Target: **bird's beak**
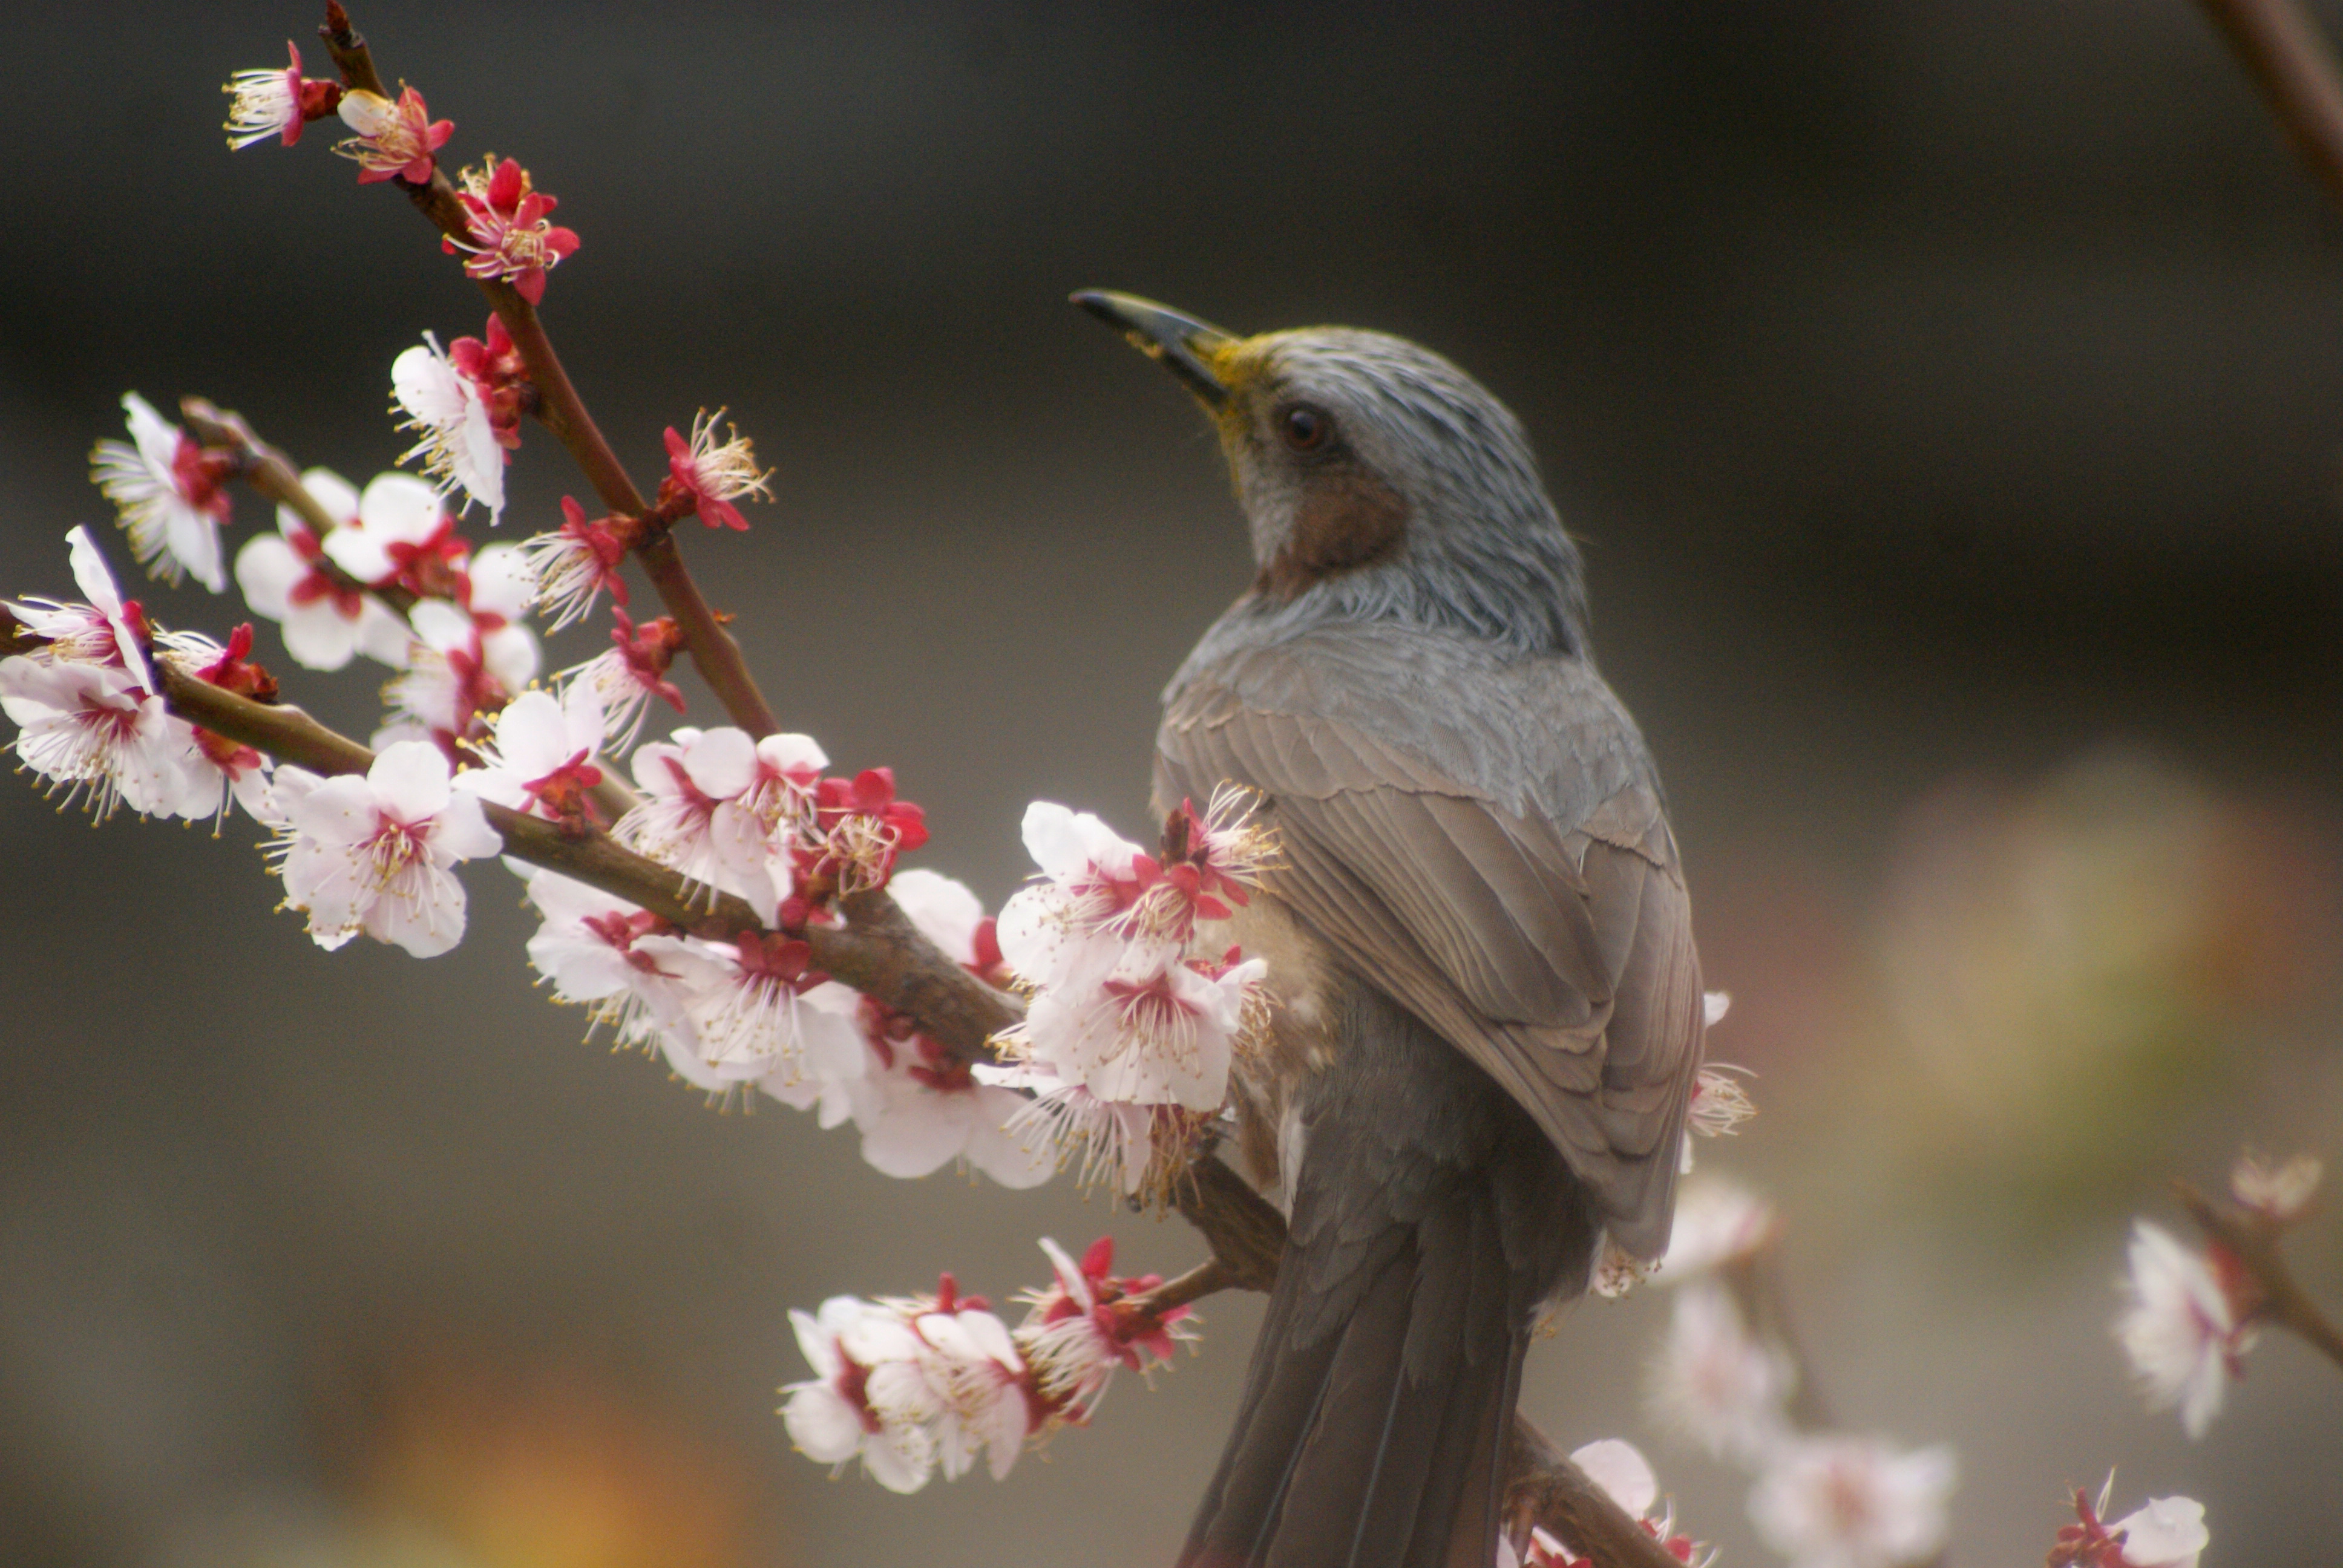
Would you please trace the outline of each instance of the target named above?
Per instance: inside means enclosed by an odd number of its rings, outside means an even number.
[[[1097,290],[1075,293],[1071,300],[1122,332],[1132,345],[1176,375],[1209,407],[1218,411],[1229,399],[1231,390],[1212,367],[1220,354],[1236,341],[1230,333],[1152,301],[1128,294]]]

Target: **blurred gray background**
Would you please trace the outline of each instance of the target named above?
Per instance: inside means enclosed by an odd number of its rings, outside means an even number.
[[[546,315],[574,375],[638,476],[658,475],[659,427],[722,402],[778,475],[751,533],[685,541],[782,713],[850,767],[890,761],[936,830],[922,859],[1000,900],[1024,872],[1014,824],[1033,796],[1073,801],[1140,831],[1157,687],[1249,571],[1214,444],[1178,390],[1063,301],[1079,286],[1136,289],[1242,330],[1334,320],[1413,335],[1475,371],[1523,417],[1590,560],[1600,655],[1664,760],[1712,980],[1737,999],[1711,1050],[1757,1069],[1758,1121],[1703,1158],[1785,1203],[1787,1288],[1827,1398],[1849,1426],[1961,1449],[1954,1564],[2039,1561],[2071,1482],[2205,1500],[2218,1563],[2327,1563],[2343,1525],[2343,1378],[2291,1341],[2267,1341],[2207,1440],[2139,1409],[2107,1332],[2130,1215],[2174,1221],[2167,1179],[2217,1182],[2240,1143],[2342,1156],[2343,224],[2294,163],[2207,24],[2182,0],[1489,7],[377,4],[357,10],[383,65],[458,124],[448,160],[522,157],[585,241],[553,277]],[[772,1391],[803,1373],[784,1312],[833,1292],[917,1290],[942,1266],[996,1296],[1043,1277],[1032,1238],[1117,1234],[1128,1265],[1173,1271],[1199,1255],[1192,1235],[1073,1192],[889,1181],[792,1112],[719,1116],[641,1060],[604,1056],[529,989],[515,885],[475,867],[472,938],[429,964],[369,944],[318,952],[260,873],[251,833],[58,818],[24,781],[0,795],[0,1556],[28,1564],[1079,1563],[1167,1559],[1232,1405],[1256,1306],[1213,1301],[1203,1353],[1017,1469],[900,1499],[789,1452]],[[478,333],[483,304],[397,196],[360,189],[318,126],[297,150],[224,151],[220,82],[310,35],[311,6],[238,3],[28,13],[0,55],[10,186],[0,236],[0,589],[65,591],[64,530],[106,515],[84,474],[123,390],[216,397],[297,456],[362,480],[395,457],[387,367],[418,332]],[[1756,1563],[1738,1478],[1654,1432],[1637,1383],[1667,1300],[1579,1306],[1534,1360],[1527,1407],[1562,1438],[1643,1442],[1694,1532]],[[510,530],[548,527],[578,479],[534,429],[511,470]],[[373,678],[299,672],[262,630],[291,696],[364,734]],[[146,596],[163,620],[226,631],[245,611],[191,588]],[[2296,1245],[2306,1281],[2343,1302],[2333,1219]]]

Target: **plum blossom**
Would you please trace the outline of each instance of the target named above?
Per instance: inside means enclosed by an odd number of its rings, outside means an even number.
[[[216,593],[226,584],[218,530],[229,516],[230,503],[223,486],[234,462],[226,454],[209,451],[133,392],[122,398],[134,444],[101,440],[92,452],[92,478],[116,508],[136,558],[148,567],[150,575],[176,585],[188,574]]]
[[[483,635],[470,615],[451,602],[433,599],[418,603],[408,617],[416,638],[409,647],[407,668],[384,688],[392,726],[411,726],[449,745],[478,739],[486,731],[485,719],[497,713],[536,672],[537,646],[527,628],[510,624]]]
[[[1112,967],[1123,943],[1110,927],[1114,919],[1136,905],[1161,868],[1137,846],[1119,837],[1097,817],[1045,800],[1030,804],[1021,824],[1024,845],[1040,869],[1040,879],[1017,892],[1001,908],[998,938],[1008,967],[1025,984],[1040,991],[1089,982]]]
[[[453,789],[447,760],[437,748],[423,742],[402,742],[385,749],[364,776],[347,775],[301,787],[291,798],[279,795],[285,825],[272,850],[286,885],[287,905],[307,912],[309,932],[323,949],[337,949],[360,931],[424,958],[447,951],[462,939],[466,911],[465,891],[448,868],[461,861],[498,852],[502,839],[486,824],[477,797]]]
[[[1224,1098],[1234,1046],[1259,1004],[1258,987],[1267,969],[1263,960],[1232,960],[1216,966],[1188,960],[1176,942],[1140,940],[1127,944],[1112,967],[1090,983],[1037,992],[1024,1021],[1000,1036],[1005,1049],[1030,1056],[1083,1085],[1102,1100],[1146,1104],[1174,1103],[1197,1111],[1216,1111]]]
[[[553,820],[583,825],[600,821],[589,791],[601,782],[601,769],[594,763],[604,736],[600,703],[589,686],[574,685],[559,699],[543,691],[528,691],[507,705],[495,720],[493,739],[480,749],[485,766],[461,773],[456,783],[484,799]]]
[[[135,601],[125,601],[94,538],[85,527],[76,526],[66,534],[70,567],[88,603],[67,603],[36,597],[5,605],[25,628],[44,640],[45,646],[29,657],[40,662],[110,664],[124,668],[141,689],[154,690],[153,672],[143,646],[146,634],[143,613]]]
[[[2201,1437],[2220,1408],[2227,1382],[2241,1373],[2241,1358],[2256,1338],[2251,1324],[2244,1322],[2214,1263],[2188,1251],[2164,1228],[2138,1220],[2128,1251],[2127,1304],[2115,1329],[2152,1410],[2177,1407],[2189,1437]]]
[[[599,595],[607,589],[617,606],[628,603],[628,588],[619,569],[632,545],[635,532],[628,519],[607,517],[589,522],[581,505],[567,495],[560,499],[565,519],[560,528],[534,536],[522,544],[551,630],[560,630],[588,614]]]
[[[852,779],[822,779],[813,803],[818,840],[808,868],[809,878],[828,881],[840,895],[869,891],[885,886],[900,854],[921,848],[929,838],[921,807],[898,798],[891,767],[867,768]]]
[[[216,791],[193,811],[183,762],[186,742],[173,729],[161,698],[141,687],[123,668],[78,662],[45,662],[19,655],[0,661],[0,710],[20,729],[13,748],[21,763],[65,793],[67,804],[84,799],[96,820],[104,821],[122,804],[142,816],[206,815],[219,799]]]
[[[1686,1106],[1685,1123],[1687,1133],[1701,1137],[1730,1136],[1737,1131],[1739,1124],[1755,1114],[1755,1107],[1741,1082],[1730,1074],[1746,1071],[1723,1063],[1704,1067],[1696,1075]],[[1692,1141],[1687,1136],[1681,1145],[1680,1173],[1688,1174],[1694,1165]]]
[[[1670,1328],[1648,1372],[1647,1395],[1654,1418],[1713,1456],[1755,1465],[1786,1439],[1789,1429],[1785,1404],[1795,1381],[1788,1357],[1751,1332],[1728,1291],[1711,1281],[1686,1286],[1675,1297]]]
[[[1876,1439],[1833,1436],[1796,1439],[1782,1445],[1749,1496],[1749,1513],[1762,1540],[1798,1568],[1894,1568],[1927,1560],[1942,1547],[1946,1530],[1946,1506],[1957,1477],[1954,1452],[1944,1444],[1906,1453]]]
[[[1086,1424],[1101,1399],[1117,1367],[1145,1373],[1170,1362],[1175,1345],[1197,1337],[1188,1307],[1179,1306],[1159,1314],[1131,1312],[1128,1300],[1161,1284],[1158,1275],[1118,1279],[1112,1274],[1113,1243],[1111,1236],[1098,1239],[1078,1262],[1050,1239],[1040,1243],[1053,1265],[1054,1280],[1049,1287],[1020,1293],[1030,1311],[1013,1337],[1032,1373],[1036,1399],[1048,1412],[1050,1423]]]
[[[691,1079],[703,1075],[683,975],[644,939],[667,934],[666,923],[633,904],[548,869],[516,868],[525,872],[528,899],[544,919],[526,947],[532,964],[551,985],[557,1000],[589,1008],[588,1039],[598,1030],[608,1029],[618,1047],[664,1050],[672,1070]]]
[[[223,817],[231,799],[259,818],[273,762],[256,749],[173,716],[168,724],[186,748],[179,759],[188,790],[181,815]],[[198,679],[236,694],[267,701],[276,698],[277,683],[266,670],[247,660],[253,642],[253,626],[247,621],[236,628],[225,646],[198,632],[162,633],[155,640],[162,659]]]
[[[345,668],[358,652],[396,668],[405,665],[410,633],[405,619],[360,586],[346,568],[337,572],[326,545],[296,510],[281,505],[277,510],[278,534],[256,534],[236,556],[235,577],[253,612],[281,623],[286,650],[304,667],[326,671]],[[361,498],[352,486],[328,470],[314,467],[301,477],[304,487],[342,527],[360,527]]]
[[[1008,1329],[980,1297],[959,1298],[951,1275],[942,1275],[937,1298],[902,1302],[920,1343],[920,1368],[943,1408],[935,1426],[937,1457],[946,1481],[956,1480],[982,1457],[993,1480],[1005,1480],[1021,1449],[1031,1419],[1025,1366]]]
[[[430,121],[421,95],[411,87],[404,87],[396,102],[373,92],[355,88],[342,93],[337,109],[340,119],[357,135],[337,144],[336,151],[361,165],[360,184],[397,178],[415,186],[430,181],[436,166],[435,155],[453,133],[452,121]]]
[[[854,1091],[851,1106],[865,1161],[884,1174],[908,1179],[924,1176],[960,1159],[1009,1189],[1029,1188],[1046,1181],[1057,1167],[1051,1141],[1011,1131],[1029,1102],[1014,1091],[980,1081],[970,1066],[920,1030],[909,1017],[864,996],[857,1018],[872,1057],[870,1068]],[[911,869],[896,875],[888,890],[915,926],[950,958],[980,973],[998,954],[979,948],[990,935],[980,901],[964,885],[928,869]]]
[[[704,411],[696,417],[689,441],[671,426],[664,431],[670,472],[660,487],[659,504],[663,514],[671,517],[697,514],[708,528],[726,527],[745,532],[749,523],[733,503],[746,496],[770,500],[768,475],[757,468],[750,442],[731,427],[728,439],[718,441],[715,424],[724,410],[710,414]]]
[[[555,678],[562,683],[582,682],[591,686],[603,704],[608,733],[608,749],[614,755],[634,748],[652,699],[663,701],[679,714],[687,710],[680,689],[666,677],[683,638],[674,618],[661,616],[639,627],[623,609],[612,608],[616,625],[610,635],[613,647],[597,657],[563,671]]]
[[[398,428],[417,433],[417,444],[401,456],[401,462],[421,457],[424,471],[443,492],[461,488],[468,505],[477,503],[487,508],[492,525],[499,519],[504,503],[504,468],[508,459],[493,413],[477,381],[460,372],[430,332],[424,333],[424,344],[405,349],[392,364],[394,399],[407,417]]]
[[[741,895],[768,924],[781,924],[780,908],[792,892],[800,836],[812,820],[814,799],[828,759],[817,742],[801,734],[778,734],[761,738],[747,756],[745,774],[735,770],[738,747],[729,747],[707,772],[709,794],[720,797],[709,818],[710,843],[724,870],[725,885]]]
[[[752,1084],[803,1110],[816,1102],[830,1086],[850,1083],[865,1070],[865,1050],[854,1020],[858,997],[812,967],[809,944],[786,933],[742,931],[729,942],[648,938],[640,944],[679,971],[687,993],[699,1062],[709,1078],[725,1086]]]
[[[578,248],[578,236],[571,230],[550,224],[547,216],[558,205],[555,197],[534,189],[529,175],[517,162],[489,155],[481,167],[463,170],[458,196],[467,212],[468,240],[443,239],[447,253],[467,252],[466,273],[476,279],[507,279],[532,307],[542,301],[547,271]]]
[[[1059,1165],[1075,1167],[1080,1186],[1105,1181],[1142,1206],[1156,1206],[1167,1200],[1172,1183],[1192,1157],[1199,1139],[1214,1116],[1167,1104],[1144,1105],[1101,1100],[1079,1081],[1070,1082],[1033,1062],[977,1063],[971,1070],[975,1081],[1031,1096],[1003,1127],[1004,1135],[1039,1159],[1046,1150]]]
[[[500,317],[492,313],[488,318],[483,337],[461,337],[448,346],[447,357],[449,367],[471,384],[485,407],[499,445],[511,451],[520,446],[519,427],[524,414],[535,406],[536,391],[525,360]]]
[[[289,67],[236,71],[222,90],[231,95],[230,116],[225,126],[230,149],[239,149],[275,135],[287,147],[297,145],[306,123],[335,114],[343,93],[339,82],[306,80],[299,48],[288,41]]]
[[[815,1374],[812,1379],[786,1386],[781,1415],[792,1443],[817,1462],[840,1467],[859,1457],[869,1473],[885,1488],[903,1494],[917,1492],[930,1477],[937,1461],[933,1428],[946,1409],[920,1365],[922,1342],[898,1312],[854,1297],[841,1296],[826,1301],[815,1316],[793,1309],[790,1317],[801,1352]]]
[[[399,472],[378,473],[352,501],[347,482],[329,477],[317,498],[340,523],[319,542],[327,558],[357,582],[372,588],[399,588],[419,598],[455,598],[459,577],[469,562],[469,545],[458,533],[437,491],[421,478]]]
[[[2119,1520],[2106,1522],[2114,1478],[2111,1473],[2095,1502],[2082,1489],[2075,1489],[2072,1499],[2078,1523],[2060,1528],[2047,1560],[2048,1568],[2197,1568],[2200,1554],[2210,1543],[2202,1503],[2183,1496],[2150,1500],[2146,1505]]]
[[[2273,1169],[2250,1151],[2239,1157],[2231,1174],[2231,1190],[2237,1201],[2276,1223],[2285,1224],[2301,1217],[2308,1211],[2322,1177],[2322,1163],[2313,1155],[2298,1154]]]
[[[743,730],[729,726],[709,730],[679,726],[666,741],[646,743],[636,751],[631,767],[644,799],[622,817],[612,831],[619,842],[674,869],[711,898],[727,881],[726,866],[713,838],[713,820],[718,805],[746,789],[755,766],[755,744]]]
[[[1683,1283],[1751,1256],[1771,1243],[1779,1233],[1779,1215],[1772,1203],[1736,1183],[1718,1179],[1705,1179],[1687,1183],[1679,1191],[1668,1249],[1655,1269],[1664,1283]]]

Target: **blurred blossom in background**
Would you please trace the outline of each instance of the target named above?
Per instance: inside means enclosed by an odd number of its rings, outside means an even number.
[[[2141,1404],[2110,1331],[2133,1217],[2177,1227],[2169,1179],[2215,1187],[2240,1146],[2343,1159],[2343,223],[2294,162],[2206,22],[2186,0],[1886,0],[1866,6],[1252,7],[420,5],[388,0],[357,12],[384,65],[458,124],[450,159],[522,158],[584,240],[547,294],[565,361],[639,480],[665,471],[660,431],[722,404],[775,474],[749,530],[683,540],[785,719],[850,770],[889,762],[934,833],[914,861],[963,877],[996,910],[1027,872],[1017,822],[1033,798],[1067,801],[1139,838],[1160,685],[1251,570],[1218,455],[1192,407],[1063,300],[1078,286],[1133,288],[1242,330],[1337,319],[1406,333],[1456,358],[1521,415],[1589,559],[1598,650],[1660,756],[1694,887],[1706,982],[1735,996],[1711,1054],[1748,1067],[1759,1116],[1698,1160],[1778,1204],[1786,1311],[1837,1427],[1957,1458],[1949,1563],[2039,1562],[2077,1484],[2204,1501],[2216,1564],[2299,1563],[2343,1534],[2343,1386],[2298,1342],[2268,1334],[2201,1442]],[[899,1497],[789,1452],[775,1391],[806,1376],[788,1309],[928,1288],[942,1267],[997,1301],[1038,1280],[1033,1238],[1116,1235],[1121,1266],[1172,1273],[1197,1261],[1194,1235],[1053,1184],[1022,1194],[951,1174],[898,1183],[794,1112],[719,1115],[653,1063],[578,1046],[584,1020],[529,987],[518,886],[470,867],[470,935],[447,957],[315,950],[238,834],[56,817],[22,780],[0,793],[0,1558],[32,1568],[1072,1562],[1169,1559],[1233,1410],[1258,1302],[1206,1302],[1202,1349],[1015,1469]],[[312,139],[227,154],[219,84],[316,25],[309,0],[28,17],[3,58],[14,197],[0,223],[0,595],[65,591],[62,534],[108,514],[85,475],[128,388],[235,407],[298,462],[368,477],[411,444],[385,408],[401,351],[482,331],[480,297],[405,206]],[[1764,1564],[1745,1474],[1654,1427],[1640,1389],[1675,1301],[1654,1288],[1574,1306],[1531,1357],[1523,1405],[1566,1448],[1616,1436],[1645,1446],[1687,1532]],[[577,477],[537,433],[506,473],[504,538],[555,527]],[[256,652],[328,723],[365,735],[380,718],[371,681],[300,670],[266,624]],[[2323,1216],[2288,1243],[2305,1287],[2343,1304],[2343,1229]],[[141,584],[163,620],[225,633],[240,605]],[[548,639],[548,669],[608,646],[586,625]],[[230,549],[271,519],[238,491]]]

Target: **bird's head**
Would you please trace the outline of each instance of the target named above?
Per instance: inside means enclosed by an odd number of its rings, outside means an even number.
[[[1241,337],[1152,302],[1120,293],[1086,292],[1073,297],[1172,372],[1209,410],[1217,424],[1258,567],[1253,593],[1263,612],[1419,620],[1540,650],[1580,650],[1584,616],[1578,558],[1544,492],[1526,437],[1509,410],[1447,359],[1401,337],[1343,327],[1312,327]]]

